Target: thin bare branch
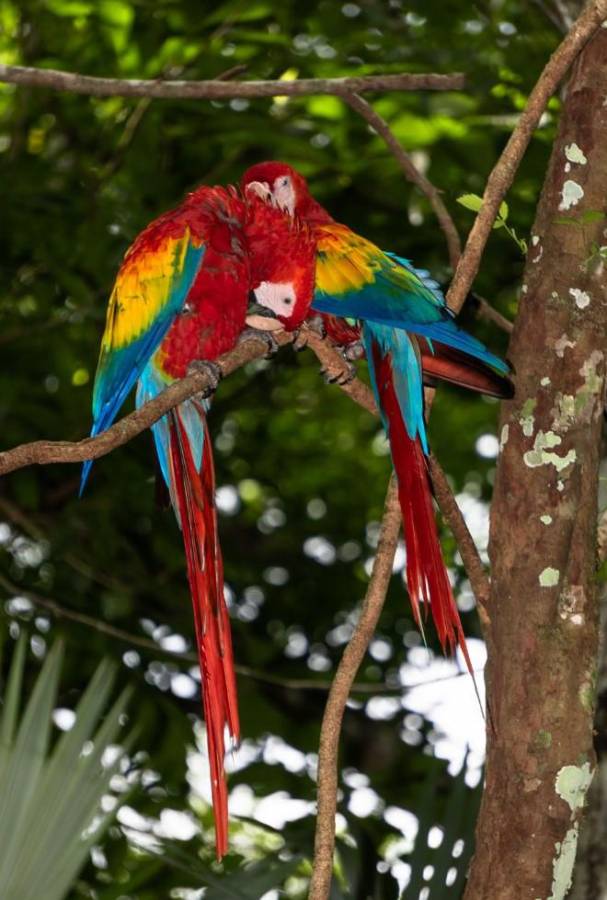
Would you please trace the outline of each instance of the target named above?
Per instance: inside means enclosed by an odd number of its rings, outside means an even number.
[[[509,334],[513,332],[513,323],[499,312],[484,298],[474,292],[469,295],[476,307],[476,313],[479,318],[484,319],[493,323],[501,329]]]
[[[60,441],[35,441],[0,453],[0,475],[34,464],[61,463],[75,463],[98,458],[129,441],[146,429],[172,408],[207,387],[208,379],[204,373],[196,372],[171,385],[160,395],[125,417],[97,437],[74,442]],[[323,369],[334,378],[344,374],[346,364],[341,355],[329,341],[321,337],[305,324],[302,330],[306,337],[307,345],[316,355]],[[441,512],[455,536],[469,534],[461,512],[454,499],[444,473],[440,479],[443,489],[435,484],[435,491]],[[265,342],[253,340],[237,347],[217,360],[226,376],[245,364],[263,356],[267,350]],[[475,593],[475,583],[479,589],[481,600],[488,593],[489,585],[472,538],[457,545]],[[356,377],[348,383],[339,385],[340,389],[359,405],[374,415],[378,415],[371,389]],[[280,347],[292,342],[294,335],[283,332],[273,332]],[[442,472],[439,463],[434,459],[432,474],[433,482],[436,473]],[[483,573],[484,583],[480,591],[481,581],[479,573]]]
[[[313,869],[309,895],[310,900],[326,900],[329,895],[332,876],[335,838],[335,818],[337,806],[339,738],[345,708],[355,677],[377,625],[384,603],[392,571],[392,567],[400,529],[401,517],[396,478],[392,475],[388,489],[377,551],[370,580],[358,623],[351,639],[345,650],[334,677],[324,713],[320,738],[317,785],[318,807],[316,823]]]
[[[160,99],[220,99],[273,97],[278,95],[291,96],[341,94],[345,91],[358,93],[373,91],[461,90],[465,84],[465,76],[461,74],[409,73],[389,75],[358,76],[328,79],[302,79],[290,81],[279,80],[228,82],[216,79],[201,81],[103,78],[50,69],[42,69],[0,64],[0,82],[96,96],[146,97]]]
[[[419,171],[396,137],[388,124],[373,108],[368,102],[358,95],[345,92],[342,99],[355,111],[360,114],[382,139],[396,160],[406,179],[417,186],[421,193],[427,197],[445,237],[451,266],[455,271],[462,252],[460,237],[455,224],[437,188],[424,174]],[[472,295],[476,303],[478,316],[492,322],[509,333],[512,331],[512,323],[491,306],[487,300],[477,295]]]
[[[197,654],[192,651],[175,651],[164,648],[153,640],[111,625],[103,620],[65,607],[53,599],[25,589],[14,584],[0,573],[0,585],[10,594],[29,600],[34,606],[46,611],[57,618],[72,621],[84,627],[108,636],[131,647],[138,647],[158,655],[192,664],[198,664]],[[288,690],[329,692],[333,681],[325,679],[307,678],[284,678],[240,664],[235,664],[235,672],[243,677]],[[370,696],[390,694],[401,695],[419,686],[449,681],[461,677],[465,677],[469,674],[467,670],[411,683],[394,685],[382,682],[356,682],[352,685],[351,692]]]
[[[454,270],[461,255],[461,241],[455,224],[440,195],[438,190],[415,166],[411,159],[395,136],[387,122],[377,113],[369,103],[357,94],[344,92],[342,96],[344,100],[349,106],[363,117],[373,129],[383,140],[395,158],[406,179],[416,185],[419,189],[428,199],[433,209],[446,240],[451,265]]]
[[[546,65],[530,95],[526,106],[506,146],[488,179],[483,197],[483,204],[474,222],[448,292],[447,299],[449,306],[457,312],[461,309],[479,268],[483,252],[502,201],[511,185],[527,147],[551,96],[576,57],[607,17],[607,0],[594,0],[584,10]]]
[[[472,536],[458,506],[444,471],[433,454],[429,456],[429,466],[436,499],[443,516],[448,523],[455,538],[461,556],[477,603],[479,618],[484,629],[490,627],[490,619],[487,608],[489,600],[490,584]]]

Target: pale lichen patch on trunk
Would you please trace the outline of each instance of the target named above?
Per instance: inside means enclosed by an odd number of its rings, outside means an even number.
[[[553,587],[559,584],[560,578],[560,572],[556,569],[552,567],[547,567],[539,574],[538,578],[539,582],[542,587]]]
[[[563,185],[561,196],[561,201],[558,208],[561,211],[566,211],[579,203],[584,196],[584,190],[578,183],[571,179],[567,179]]]
[[[573,298],[578,308],[583,309],[590,305],[591,298],[589,293],[578,288],[570,288],[569,291],[570,296]]]
[[[533,468],[544,465],[553,465],[559,473],[575,462],[578,457],[574,448],[570,449],[565,456],[560,456],[551,450],[562,443],[562,438],[552,431],[544,432],[540,430],[537,434],[535,439],[533,448],[523,454],[523,459],[525,463],[529,468]]]
[[[558,842],[555,844],[556,854],[553,860],[553,877],[550,896],[547,900],[564,900],[568,891],[571,886],[579,833],[579,824],[575,823],[566,833],[562,843]]]
[[[537,404],[537,400],[533,398],[528,398],[523,405],[519,421],[524,435],[530,438],[533,434],[535,421],[533,413]]]
[[[567,765],[561,768],[557,774],[555,785],[555,790],[559,797],[567,803],[570,808],[572,825],[567,831],[562,841],[555,844],[556,854],[553,860],[553,877],[550,896],[547,900],[563,900],[571,886],[579,832],[579,824],[575,819],[578,812],[584,805],[586,795],[594,774],[589,762],[585,762],[580,766]]]
[[[565,146],[564,151],[566,158],[570,163],[574,163],[582,165],[587,165],[587,158],[579,146],[574,141],[570,144]]]

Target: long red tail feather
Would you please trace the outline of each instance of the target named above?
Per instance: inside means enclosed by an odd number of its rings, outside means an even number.
[[[482,394],[499,398],[511,398],[514,393],[514,386],[509,378],[494,371],[484,362],[455,348],[433,341],[431,346],[425,338],[417,336],[417,340],[421,353],[421,361],[424,379],[435,378]]]
[[[408,434],[395,391],[391,361],[374,345],[374,365],[381,407],[388,424],[388,434],[393,462],[397,478],[407,559],[406,574],[407,586],[415,619],[423,632],[420,601],[424,603],[424,616],[430,610],[442,648],[452,651],[457,644],[461,649],[469,671],[473,671],[459,614],[442,556],[432,502],[432,489],[425,454],[418,437],[414,441]]]
[[[215,481],[211,442],[203,410],[199,409],[205,433],[201,471],[196,469],[186,432],[177,413],[172,413],[170,420],[172,474],[174,478],[173,491],[182,528],[193,607],[196,640],[201,674],[203,707],[206,722],[216,833],[216,850],[218,860],[228,851],[228,820],[227,789],[224,768],[225,745],[224,734],[226,724],[235,743],[239,742],[239,726],[236,687],[229,617],[224,598],[223,566],[218,537],[215,501]]]

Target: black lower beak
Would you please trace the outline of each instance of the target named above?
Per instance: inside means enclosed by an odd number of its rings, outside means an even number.
[[[254,290],[249,293],[249,305],[247,311],[247,315],[255,315],[270,318],[276,318],[276,317],[273,311],[267,307],[257,302]]]

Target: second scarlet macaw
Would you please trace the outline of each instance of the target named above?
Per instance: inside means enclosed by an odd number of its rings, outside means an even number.
[[[497,396],[511,396],[510,367],[457,325],[436,283],[426,273],[416,270],[408,261],[380,250],[376,245],[333,220],[327,211],[311,196],[305,178],[285,163],[267,162],[249,168],[240,182],[248,196],[253,192],[296,221],[307,240],[313,239],[315,247],[314,290],[301,299],[299,307],[285,306],[275,285],[266,284],[254,290],[259,303],[270,311],[288,331],[298,328],[313,309],[322,314],[338,341],[350,340],[357,330],[344,330],[343,316],[360,321],[372,385],[390,443],[392,458],[398,481],[407,556],[407,585],[415,618],[421,628],[420,601],[431,610],[442,647],[452,649],[457,643],[462,649],[468,668],[472,670],[461,622],[441,553],[434,515],[427,463],[428,447],[424,417],[423,369],[432,376]],[[275,246],[281,242],[278,234],[266,238]]]

